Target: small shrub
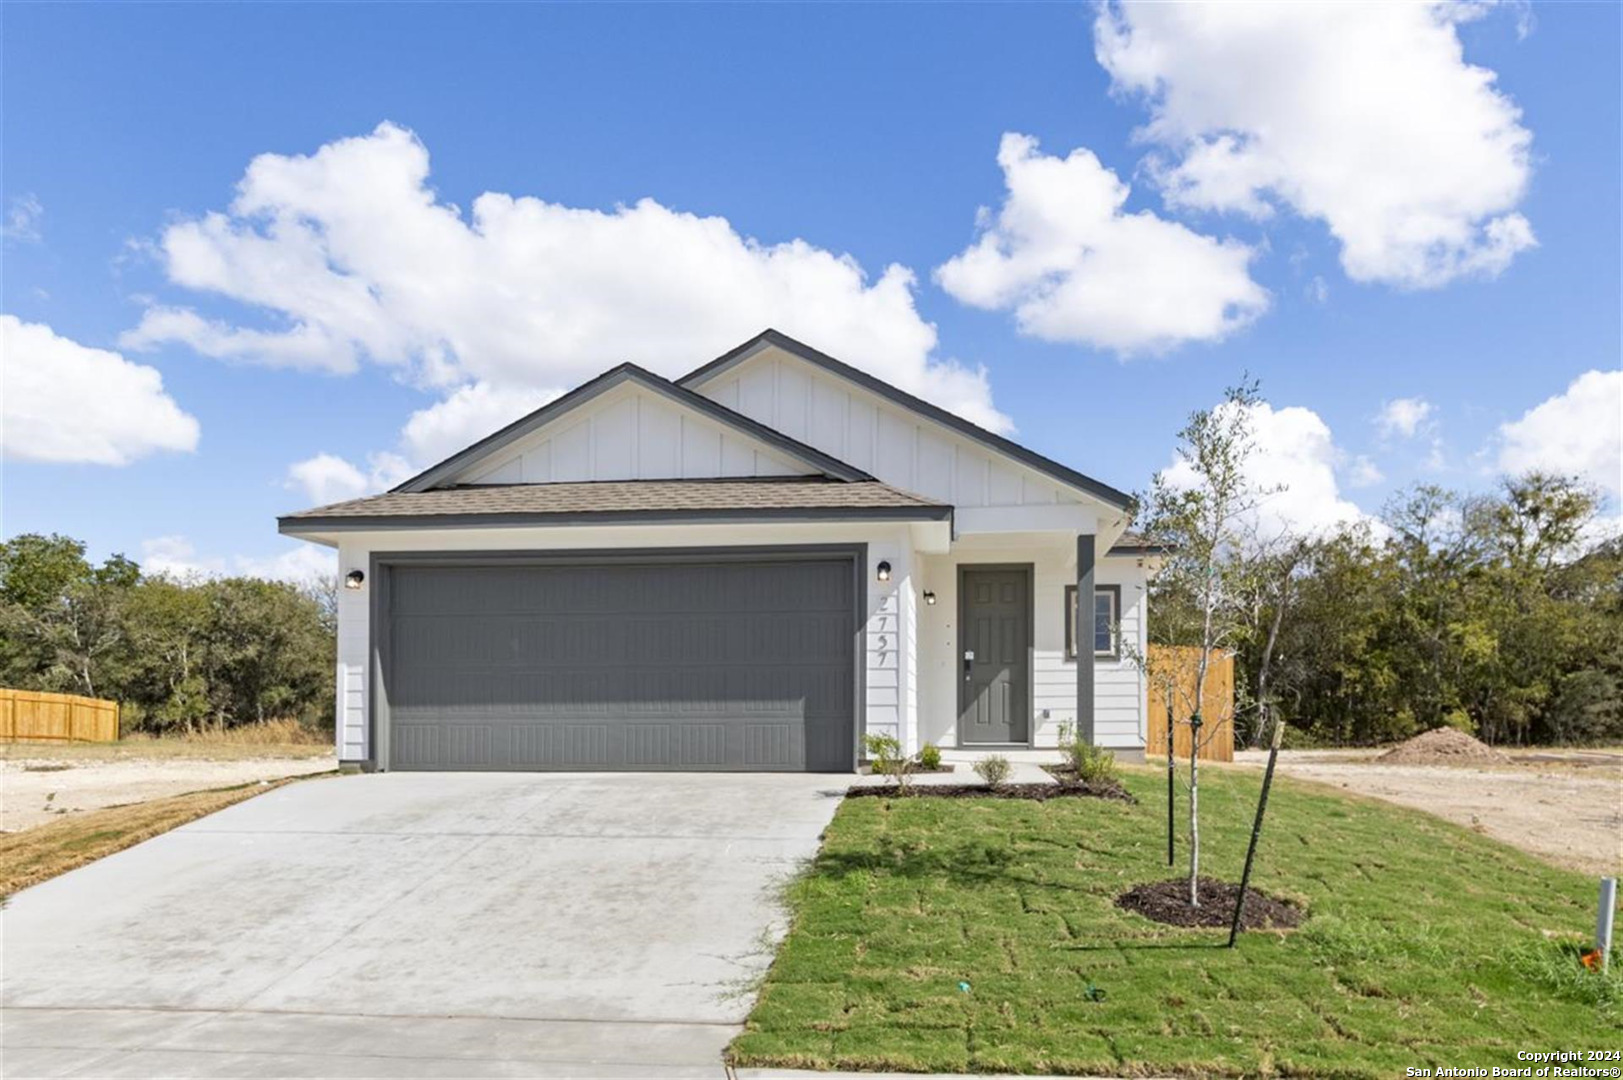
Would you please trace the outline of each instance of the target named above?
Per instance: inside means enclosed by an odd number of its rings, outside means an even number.
[[[990,787],[999,787],[1007,778],[1011,769],[1009,759],[1001,755],[990,755],[975,763],[974,770]]]
[[[864,737],[864,745],[870,758],[874,773],[890,777],[901,792],[905,793],[908,789],[913,762],[902,753],[899,741],[891,735],[871,734]]]
[[[941,753],[939,748],[932,743],[925,743],[918,755],[918,762],[920,767],[928,771],[934,771],[939,770],[941,763]]]
[[[1117,767],[1113,752],[1081,740],[1073,739],[1060,745],[1060,749],[1080,782],[1090,784],[1105,784],[1117,781]]]

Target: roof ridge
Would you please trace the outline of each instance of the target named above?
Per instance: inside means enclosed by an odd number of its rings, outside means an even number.
[[[1133,496],[1043,455],[781,332],[770,327],[676,380],[684,388],[743,359],[762,343],[775,345],[800,359],[824,368],[907,408],[1020,461],[1027,466],[1124,510],[1132,506]]]
[[[775,483],[834,483],[884,484],[876,478],[848,481],[820,474],[764,476],[670,477],[654,477],[541,481],[512,481],[488,483],[474,482],[452,484],[417,492],[388,492],[402,494],[426,494],[436,491],[476,490],[480,489],[553,487],[565,485],[652,484]]]
[[[604,393],[630,378],[692,409],[821,470],[835,478],[848,481],[875,479],[869,473],[628,360],[622,362],[428,467],[389,490],[393,492],[416,492],[430,488],[436,481],[482,453],[492,453]]]

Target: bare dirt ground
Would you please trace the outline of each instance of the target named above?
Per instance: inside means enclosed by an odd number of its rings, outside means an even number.
[[[0,832],[11,833],[45,824],[75,813],[199,791],[332,770],[336,767],[331,746],[225,745],[198,745],[160,739],[117,744],[10,744],[0,748]]]
[[[1623,867],[1623,749],[1571,750],[1545,749],[1509,752],[1510,764],[1487,768],[1440,765],[1389,765],[1375,760],[1383,750],[1281,751],[1278,769],[1281,775],[1312,781],[1430,812],[1569,868],[1592,874],[1617,874]],[[1259,767],[1266,763],[1266,751],[1239,751],[1234,757],[1237,766]]]

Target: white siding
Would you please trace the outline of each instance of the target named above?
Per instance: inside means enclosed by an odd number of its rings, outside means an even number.
[[[1057,533],[999,537],[995,542],[957,543],[950,554],[922,557],[917,589],[935,591],[937,604],[919,607],[920,740],[955,746],[958,703],[957,577],[960,565],[1031,563],[1033,568],[1033,726],[1035,746],[1055,746],[1061,724],[1075,722],[1076,662],[1065,658],[1065,587],[1076,583],[1075,538]],[[1102,746],[1137,749],[1143,745],[1144,682],[1137,666],[1126,655],[1120,661],[1095,660],[1095,740]],[[1122,638],[1143,647],[1144,576],[1135,559],[1101,558],[1096,569],[1097,583],[1122,585]]]
[[[355,590],[339,587],[337,601],[337,668],[335,737],[339,762],[364,762],[369,754],[367,720],[370,689],[368,685],[369,621],[370,580],[362,589]],[[351,570],[357,569],[370,576],[369,547],[345,542],[340,548],[338,574],[340,583]]]
[[[863,720],[867,734],[888,734],[897,738],[906,749],[917,749],[917,615],[914,603],[914,553],[909,539],[905,535],[870,545],[868,575],[868,621],[865,630],[866,653],[866,700]],[[889,582],[878,581],[878,566],[881,561],[892,564]]]
[[[1099,560],[1096,570],[1096,584],[1121,586],[1121,639],[1124,644],[1121,660],[1095,662],[1095,705],[1096,740],[1100,745],[1118,747],[1143,747],[1145,740],[1146,681],[1133,655],[1142,656],[1147,646],[1146,597],[1146,574],[1133,557],[1106,557]],[[1074,678],[1074,661],[1065,665]]]
[[[870,731],[890,733],[916,747],[918,673],[916,612],[912,605],[914,556],[912,531],[907,525],[797,523],[774,525],[625,526],[477,529],[358,534],[340,547],[340,575],[359,568],[370,575],[371,551],[522,550],[751,546],[798,544],[867,544],[868,550],[863,662],[867,696],[857,721]],[[339,590],[337,743],[340,761],[366,762],[372,753],[368,738],[369,690],[367,685],[370,642],[369,600],[374,582],[359,590]],[[878,562],[892,563],[891,582],[877,582]]]
[[[962,507],[1017,506],[1083,502],[1079,493],[938,423],[781,350],[770,347],[695,389],[716,401],[878,477],[882,481]]]
[[[652,391],[630,384],[611,391],[470,466],[450,481],[454,483],[538,483],[575,481],[806,475],[817,471],[776,449]]]

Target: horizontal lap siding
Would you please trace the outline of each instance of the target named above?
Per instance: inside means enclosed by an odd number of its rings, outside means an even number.
[[[1052,746],[1057,742],[1062,724],[1075,724],[1076,663],[1064,656],[1064,597],[1066,586],[1075,584],[1074,542],[1061,542],[1052,537],[1033,536],[1023,543],[955,549],[951,555],[926,557],[920,571],[919,588],[935,591],[939,603],[920,610],[921,741],[955,742],[957,717],[958,659],[963,647],[953,624],[957,608],[956,577],[959,567],[991,563],[1032,563],[1034,571],[1033,725],[1035,745]],[[1124,748],[1142,747],[1144,681],[1135,663],[1125,660],[1095,660],[1095,739],[1100,745]],[[1122,636],[1126,642],[1143,642],[1143,572],[1134,559],[1102,559],[1096,571],[1098,583],[1122,586]]]
[[[374,582],[366,581],[360,590],[338,589],[338,613],[336,684],[336,749],[340,762],[365,762],[371,757],[367,720],[369,691],[368,653],[370,648],[370,598]],[[369,552],[357,546],[343,545],[340,549],[340,579],[354,569],[370,576]]]

